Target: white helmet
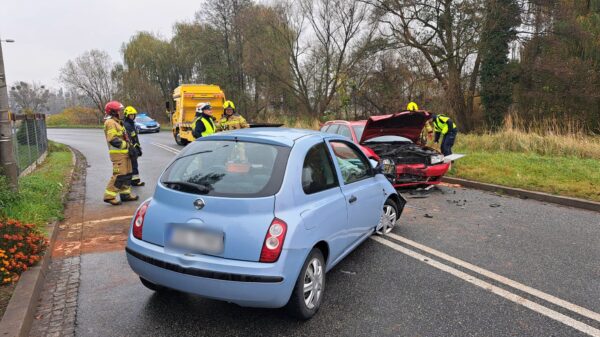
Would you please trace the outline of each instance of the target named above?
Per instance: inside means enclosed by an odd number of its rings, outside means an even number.
[[[196,105],[196,113],[198,114],[202,113],[203,110],[211,109],[212,108],[210,104],[211,103],[205,102],[201,102]]]

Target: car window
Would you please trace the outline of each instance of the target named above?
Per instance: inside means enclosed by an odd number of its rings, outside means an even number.
[[[304,161],[302,173],[302,186],[305,193],[308,194],[316,193],[334,187],[338,186],[337,178],[327,149],[325,143],[321,143],[314,146],[308,151]]]
[[[352,139],[352,137],[351,132],[349,127],[342,125],[340,125],[337,133],[342,136],[346,137],[350,139]]]
[[[339,125],[337,124],[331,124],[329,128],[327,129],[327,133],[336,134],[339,127]]]
[[[363,125],[355,125],[357,126],[353,126],[353,128],[358,142],[359,141],[360,143],[365,126]]]
[[[216,141],[208,141],[194,142],[191,149],[187,151],[185,156],[180,157],[166,170],[161,179],[162,184],[172,189],[195,194],[232,197],[260,197],[273,195],[280,189],[290,149],[286,147],[257,143],[238,141]]]
[[[329,125],[323,125],[325,126],[321,127],[320,131],[323,132],[327,132],[327,129],[331,126]]]
[[[370,164],[362,152],[346,142],[336,141],[331,141],[330,143],[341,171],[343,180],[346,185],[372,176],[372,172]]]

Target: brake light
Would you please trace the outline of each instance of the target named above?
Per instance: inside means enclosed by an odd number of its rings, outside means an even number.
[[[145,202],[144,202],[140,208],[138,210],[135,215],[134,219],[132,232],[134,237],[140,240],[142,240],[142,233],[144,221],[144,218],[150,201],[149,200]]]
[[[272,222],[266,234],[264,242],[262,248],[260,258],[260,262],[264,262],[271,263],[277,261],[281,253],[284,242],[285,237],[287,230],[287,224],[283,221],[279,219],[275,218]]]

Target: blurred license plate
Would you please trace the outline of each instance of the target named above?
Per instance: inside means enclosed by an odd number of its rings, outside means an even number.
[[[172,233],[170,242],[172,246],[197,252],[202,252],[212,254],[217,254],[222,252],[223,248],[223,234],[221,233],[210,232],[187,228],[174,228]]]

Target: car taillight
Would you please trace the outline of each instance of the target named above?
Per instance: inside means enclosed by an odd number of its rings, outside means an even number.
[[[284,242],[285,237],[287,230],[287,224],[283,221],[279,219],[275,218],[272,222],[266,234],[264,242],[262,248],[260,258],[260,262],[266,262],[271,263],[277,261],[281,253]]]
[[[144,219],[150,201],[145,201],[142,205],[138,210],[135,215],[133,225],[133,229],[132,229],[134,237],[141,240],[142,238],[142,234]]]

